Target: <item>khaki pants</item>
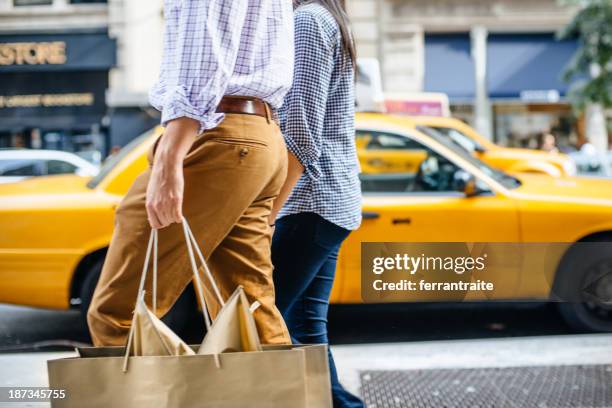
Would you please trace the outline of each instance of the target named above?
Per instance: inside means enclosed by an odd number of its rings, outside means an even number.
[[[239,284],[243,286],[250,302],[257,300],[262,304],[254,313],[262,344],[289,344],[290,339],[286,326],[275,304],[270,248],[271,234],[268,219],[272,204],[286,177],[286,149],[278,126],[267,118],[243,114],[227,114],[225,120],[217,127],[198,136],[184,161],[185,186],[183,204],[183,211],[218,283],[222,294],[226,300]],[[99,281],[88,312],[88,322],[94,344],[98,346],[123,345],[129,329],[150,230],[145,207],[145,193],[150,174],[150,168],[137,178],[117,210],[114,234]],[[157,312],[161,317],[168,311],[192,279],[182,227],[177,223],[159,231]],[[216,316],[219,306],[207,290],[206,297],[212,316]],[[147,301],[150,305],[151,279],[147,279]],[[149,154],[150,164],[154,155],[154,145]]]

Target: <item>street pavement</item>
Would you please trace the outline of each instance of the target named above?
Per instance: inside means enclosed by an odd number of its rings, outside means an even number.
[[[567,365],[612,364],[612,334],[571,334],[550,305],[500,304],[495,306],[469,305],[402,305],[335,307],[330,312],[330,335],[340,377],[349,390],[360,393],[360,372],[367,370],[399,370]],[[88,341],[81,318],[76,311],[60,312],[0,305],[0,387],[47,386],[46,360],[74,355],[69,346]],[[44,404],[0,404],[0,407],[48,407]]]
[[[426,341],[402,343],[392,343],[357,345],[337,345],[332,347],[335,357],[340,377],[348,389],[355,393],[360,393],[361,384],[359,375],[361,371],[463,368],[506,367],[568,365],[612,364],[612,334],[591,334],[589,335],[571,335],[465,340]],[[46,360],[74,356],[73,352],[40,352],[38,353],[12,353],[0,355],[0,386],[10,387],[47,386]],[[0,403],[0,407],[48,407],[41,403],[5,404]]]

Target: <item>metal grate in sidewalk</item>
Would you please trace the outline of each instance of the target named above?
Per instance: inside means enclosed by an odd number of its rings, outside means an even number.
[[[393,371],[361,371],[362,393],[368,408],[529,408],[593,408],[612,407],[612,365],[586,365],[584,366],[553,366],[469,369],[440,369]]]

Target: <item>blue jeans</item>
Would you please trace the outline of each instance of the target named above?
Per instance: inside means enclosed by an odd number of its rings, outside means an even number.
[[[272,243],[272,259],[274,266],[274,280],[277,306],[285,320],[294,343],[328,344],[327,319],[330,295],[334,279],[339,248],[341,244],[350,232],[332,223],[313,213],[301,213],[283,217],[277,221]],[[339,381],[331,351],[328,352],[334,408],[363,408],[364,404],[357,397],[346,391]]]

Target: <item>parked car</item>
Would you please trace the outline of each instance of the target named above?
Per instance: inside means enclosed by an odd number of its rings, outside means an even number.
[[[511,172],[540,173],[556,177],[576,175],[576,167],[571,158],[564,154],[556,153],[550,153],[531,149],[509,148],[498,146],[480,134],[467,124],[456,118],[435,116],[411,116],[404,119],[405,126],[427,133],[433,130],[453,143],[469,152],[477,158],[489,165],[500,170]]]
[[[423,133],[413,128],[411,120],[379,114],[358,115],[358,140],[379,139],[394,146],[399,158],[402,154],[419,164],[399,166],[391,173],[363,171],[363,219],[362,227],[352,233],[342,246],[332,298],[333,303],[361,303],[361,275],[360,254],[362,242],[546,242],[569,243],[572,250],[581,251],[573,243],[589,241],[612,241],[612,183],[608,180],[567,177],[560,179],[538,174],[510,174],[494,169],[443,137]],[[96,177],[86,179],[72,175],[38,178],[0,187],[0,302],[63,309],[79,305],[85,313],[96,284],[113,231],[114,211],[136,176],[147,167],[146,152],[162,130],[156,129],[134,140],[106,163]],[[587,301],[579,303],[561,303],[560,310],[569,323],[578,329],[612,331],[612,311],[608,303]],[[571,283],[570,290],[578,291],[597,261],[608,266],[612,261],[612,254],[594,256],[581,254],[588,261],[578,265],[561,264],[553,274],[553,279]],[[518,283],[531,300],[550,300],[551,283],[533,278],[528,270],[519,275],[507,277],[511,282]]]
[[[30,177],[50,175],[67,174],[75,174],[81,176],[94,176],[98,173],[99,168],[73,153],[61,151],[51,150],[15,149],[0,149],[0,183],[10,183],[20,181]]]
[[[594,146],[586,143],[580,150],[569,154],[572,159],[576,163],[578,174],[586,176],[607,177],[612,179],[612,151],[609,151],[605,154],[598,154]]]

